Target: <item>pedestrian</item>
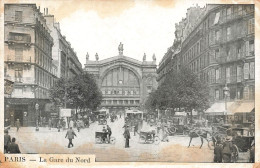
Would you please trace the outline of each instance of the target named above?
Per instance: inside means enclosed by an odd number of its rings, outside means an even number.
[[[71,119],[69,123],[69,127],[73,127],[72,128],[74,127],[74,123],[72,119]]]
[[[110,125],[107,125],[107,129],[108,137],[108,143],[110,143],[110,139],[112,134],[112,131],[110,127],[108,126]]]
[[[75,133],[72,128],[71,126],[70,128],[67,132],[65,138],[68,138],[69,140],[68,148],[70,148],[70,145],[72,145],[72,148],[74,146],[72,142],[72,141],[74,138],[75,135],[77,137]]]
[[[214,162],[217,163],[221,163],[222,161],[222,156],[223,158],[222,154],[223,155],[222,151],[223,153],[223,148],[220,141],[217,141],[216,145],[214,149]]]
[[[79,133],[80,131],[80,121],[78,119],[76,122],[76,126]]]
[[[249,163],[254,163],[255,161],[255,143],[253,142],[250,150],[250,154]]]
[[[129,144],[130,134],[129,130],[129,126],[127,125],[123,135],[124,135],[125,141],[125,148],[129,148],[130,147]]]
[[[134,137],[138,131],[138,121],[136,121],[134,127]]]
[[[222,154],[223,158],[223,162],[226,163],[230,163],[231,161],[232,146],[232,142],[230,141],[232,141],[232,137],[228,136],[226,139],[226,140],[223,145],[223,156]]]
[[[16,139],[14,138],[12,138],[12,142],[8,145],[8,153],[13,153],[11,154],[17,153],[21,153],[19,148],[18,144],[15,143]]]
[[[51,128],[52,122],[50,117],[48,123],[49,130],[51,130]]]
[[[18,133],[20,126],[20,122],[18,118],[16,122],[17,131]]]
[[[8,151],[8,146],[11,142],[11,138],[9,134],[8,135],[8,130],[4,130],[5,135],[4,136],[4,152],[7,153]]]
[[[58,128],[58,132],[60,132],[61,125],[61,121],[62,120],[58,119],[57,128]]]

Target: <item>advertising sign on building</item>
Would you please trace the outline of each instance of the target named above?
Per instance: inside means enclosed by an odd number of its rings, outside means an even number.
[[[60,117],[71,117],[71,109],[60,109]]]

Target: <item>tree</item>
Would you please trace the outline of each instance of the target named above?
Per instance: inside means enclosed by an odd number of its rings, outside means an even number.
[[[76,109],[76,110],[88,108],[92,110],[95,110],[100,104],[102,99],[102,95],[101,92],[98,87],[93,76],[87,73],[84,73],[69,79],[60,78],[56,83],[50,90],[50,95],[51,99],[55,102],[56,105],[60,105],[64,107],[69,103],[71,107]]]
[[[162,85],[158,87],[156,91],[148,97],[147,101],[146,106],[157,107],[160,109],[172,108],[173,109],[177,108],[181,109],[185,109],[186,112],[191,112],[191,120],[192,118],[192,110],[203,111],[209,107],[209,89],[206,83],[199,79],[197,74],[196,74],[186,67],[182,67],[179,71],[171,71],[167,76],[165,80]]]

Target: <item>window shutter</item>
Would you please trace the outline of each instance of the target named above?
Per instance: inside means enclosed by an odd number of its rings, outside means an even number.
[[[245,63],[244,66],[244,79],[249,79],[249,63]]]
[[[246,41],[246,49],[245,47],[246,51],[246,56],[249,56],[249,41]]]
[[[254,74],[255,76],[254,72],[255,74],[254,70],[255,72],[255,67],[254,69],[255,64],[256,63],[252,62],[250,64],[250,79],[254,79]]]

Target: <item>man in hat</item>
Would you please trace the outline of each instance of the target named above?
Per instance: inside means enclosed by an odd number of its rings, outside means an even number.
[[[4,151],[6,154],[8,150],[8,146],[11,142],[11,138],[9,134],[8,136],[8,130],[4,130],[5,135],[4,136]]]
[[[129,129],[129,125],[127,125],[123,135],[124,135],[125,141],[125,148],[129,148],[130,147],[129,144],[130,134]]]
[[[223,154],[223,162],[226,163],[230,163],[231,161],[232,146],[232,142],[230,141],[232,141],[232,137],[230,136],[229,135],[226,139],[226,140],[223,145],[223,152],[222,150]]]
[[[18,144],[15,143],[16,139],[14,138],[12,138],[12,142],[8,145],[8,153],[21,153],[19,148]]]
[[[16,122],[17,131],[18,133],[20,126],[20,122],[18,118]]]
[[[73,146],[74,146],[72,142],[72,138],[73,140],[75,135],[77,137],[75,133],[72,129],[72,127],[70,127],[70,128],[67,132],[65,138],[67,138],[68,136],[69,142],[68,147],[69,149],[71,144],[73,148]]]

